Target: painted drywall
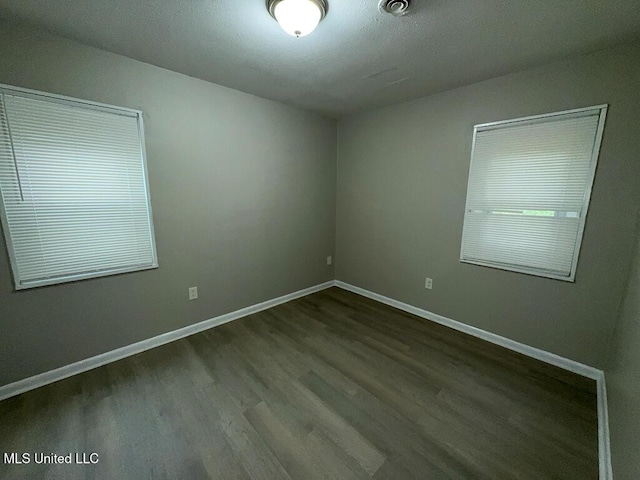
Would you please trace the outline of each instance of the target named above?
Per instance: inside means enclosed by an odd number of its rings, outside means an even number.
[[[625,296],[611,349],[611,357],[606,373],[608,395],[609,417],[613,472],[615,480],[635,480],[640,478],[640,335],[640,217],[639,219],[636,240],[636,248]]]
[[[337,260],[337,279],[532,346],[602,369],[608,348],[613,332],[632,247],[634,216],[640,194],[640,134],[640,44],[636,43],[486,81],[402,104],[366,112],[338,121]],[[575,283],[566,282],[460,263],[459,258],[473,126],[477,124],[606,103],[610,104]],[[433,277],[433,290],[425,290],[425,277]]]
[[[228,312],[335,278],[333,266],[326,266],[326,257],[333,254],[335,239],[336,124],[333,120],[45,34],[1,23],[0,30],[0,83],[7,84],[143,110],[151,199],[160,267],[153,270],[15,292],[3,238],[0,244],[0,386],[24,378]],[[199,287],[199,300],[188,302],[189,286]]]

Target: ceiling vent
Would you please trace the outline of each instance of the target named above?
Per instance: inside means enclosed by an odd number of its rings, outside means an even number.
[[[394,16],[400,16],[404,15],[407,11],[409,7],[410,1],[408,0],[381,0],[379,4],[379,9],[382,13],[386,13],[390,14]]]

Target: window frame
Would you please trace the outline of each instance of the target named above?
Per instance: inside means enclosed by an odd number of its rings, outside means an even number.
[[[581,248],[589,205],[599,157],[608,106],[608,104],[601,104],[592,106],[517,118],[474,125],[470,164],[467,182],[467,191],[463,221],[463,227],[460,252],[460,262],[503,270],[570,282],[575,282],[578,259]],[[469,189],[472,182],[471,175],[475,156],[476,142],[478,132],[501,128],[505,126],[521,125],[527,123],[536,124],[540,120],[591,112],[599,116],[590,160],[589,175],[583,199],[582,208],[570,273],[569,277],[534,268],[530,268],[504,263],[464,259],[464,236],[465,222],[469,208]]]
[[[151,204],[144,130],[143,111],[125,107],[111,105],[98,102],[9,85],[0,83],[0,95],[6,94],[55,103],[74,106],[136,118],[139,139],[143,173],[142,178],[144,183],[145,201],[149,219],[149,229],[152,257],[151,265],[115,268],[94,272],[86,272],[33,281],[26,283],[21,283],[10,229],[4,202],[3,195],[0,194],[0,220],[8,253],[15,290],[26,290],[37,287],[60,284],[95,278],[99,278],[114,275],[155,269],[159,267],[158,261],[152,208]]]

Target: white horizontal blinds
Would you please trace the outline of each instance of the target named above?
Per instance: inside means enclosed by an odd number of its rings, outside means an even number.
[[[463,236],[462,260],[473,261],[563,277],[571,276],[585,212],[585,198],[592,182],[595,141],[599,123],[600,109],[497,125],[477,129],[469,179]]]
[[[18,288],[54,279],[69,279],[108,272],[150,267],[155,262],[138,117],[135,113],[121,114],[74,104],[4,94],[2,98],[0,145],[0,185],[13,254],[14,272]]]

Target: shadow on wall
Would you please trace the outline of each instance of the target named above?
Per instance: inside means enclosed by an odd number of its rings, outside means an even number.
[[[613,473],[616,480],[636,479],[640,478],[640,325],[640,211],[636,223],[636,244],[629,275],[626,292],[622,303],[606,372],[607,382]]]

